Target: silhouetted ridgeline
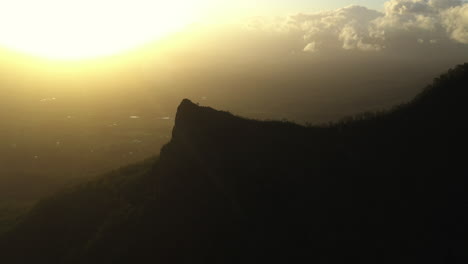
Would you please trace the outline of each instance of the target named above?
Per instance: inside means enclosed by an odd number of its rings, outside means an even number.
[[[305,127],[285,122],[263,122],[245,119],[184,100],[178,108],[172,140],[163,148],[157,161],[152,160],[113,172],[96,181],[65,191],[40,203],[22,222],[18,227],[0,240],[0,254],[2,263],[214,263],[293,263],[297,261],[315,263],[466,263],[468,248],[467,196],[465,192],[467,168],[463,162],[466,149],[465,109],[468,98],[468,63],[438,78],[415,99],[386,113],[370,114],[324,127]]]

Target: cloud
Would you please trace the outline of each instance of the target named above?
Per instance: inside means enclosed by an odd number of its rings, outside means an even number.
[[[450,34],[451,38],[461,43],[468,44],[468,4],[456,6],[444,11],[443,16],[443,21],[445,26]]]
[[[50,98],[44,98],[39,101],[41,102],[51,102],[56,100],[56,98],[54,97]]]
[[[352,49],[375,50],[381,48],[368,41],[369,31],[368,23],[383,15],[377,11],[358,6],[351,6],[335,10],[313,14],[301,14],[290,16],[287,20],[287,24],[290,30],[303,31],[303,39],[307,42],[306,47],[313,43],[313,46],[317,49],[321,47],[341,47],[345,49]]]
[[[316,50],[316,44],[315,42],[311,42],[307,44],[303,50],[303,51],[308,52],[315,52]]]
[[[367,51],[378,51],[386,49],[398,49],[405,46],[447,43],[459,43],[468,44],[468,3],[457,0],[391,0],[385,3],[383,12],[378,11],[355,5],[333,10],[310,14],[297,14],[281,19],[256,21],[249,26],[262,30],[268,30],[298,33],[303,39],[303,52],[314,52],[325,49],[337,49]]]
[[[366,51],[372,51],[372,50],[376,51],[381,49],[382,47],[375,43],[370,43],[370,39],[371,38],[367,37],[368,32],[364,29],[358,29],[360,25],[354,25],[357,23],[350,23],[343,27],[340,32],[339,36],[339,40],[343,42],[342,48],[348,50],[357,49]]]

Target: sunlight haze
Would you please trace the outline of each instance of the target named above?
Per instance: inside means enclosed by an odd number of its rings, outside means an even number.
[[[196,1],[186,1],[180,0],[172,1],[126,0],[113,1],[107,0],[48,0],[40,1],[20,0],[2,1],[0,3],[0,45],[12,50],[50,59],[82,59],[110,55],[134,48],[146,43],[156,40],[181,29],[198,18],[200,9],[196,5]]]
[[[47,59],[58,60],[80,60],[112,55],[131,50],[160,39],[176,32],[182,31],[187,25],[199,22],[212,25],[231,21],[236,21],[261,15],[269,16],[284,15],[300,12],[313,12],[340,7],[357,3],[347,0],[343,0],[326,3],[318,1],[306,1],[302,0],[290,1],[279,0],[275,1],[226,1],[220,2],[209,0],[177,0],[173,1],[153,0],[121,0],[117,1],[103,0],[46,0],[42,1],[26,0],[1,0],[0,5],[0,48]],[[383,6],[383,0],[374,1],[366,0],[358,3],[380,10]]]
[[[0,264],[127,264],[140,263],[203,264],[296,263],[336,264],[355,261],[361,264],[390,263],[468,263],[468,218],[467,167],[464,162],[466,134],[466,107],[468,99],[468,0],[52,0],[0,0]]]

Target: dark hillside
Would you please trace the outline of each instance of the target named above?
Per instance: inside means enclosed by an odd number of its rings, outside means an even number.
[[[412,101],[386,112],[365,114],[330,125],[318,127],[305,127],[286,122],[248,120],[185,100],[179,105],[172,139],[162,150],[158,160],[120,170],[97,181],[77,187],[42,202],[23,221],[16,229],[0,239],[0,252],[6,263],[249,263],[291,263],[305,260],[312,263],[466,263],[468,252],[466,177],[468,170],[463,161],[466,147],[465,110],[468,82],[468,64],[464,64],[438,78]]]

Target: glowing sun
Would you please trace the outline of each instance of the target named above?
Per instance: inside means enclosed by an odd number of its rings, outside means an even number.
[[[178,31],[196,19],[198,15],[195,0],[36,0],[0,0],[0,47],[49,59],[74,60],[93,58],[115,54],[132,49],[163,37],[170,33]]]

